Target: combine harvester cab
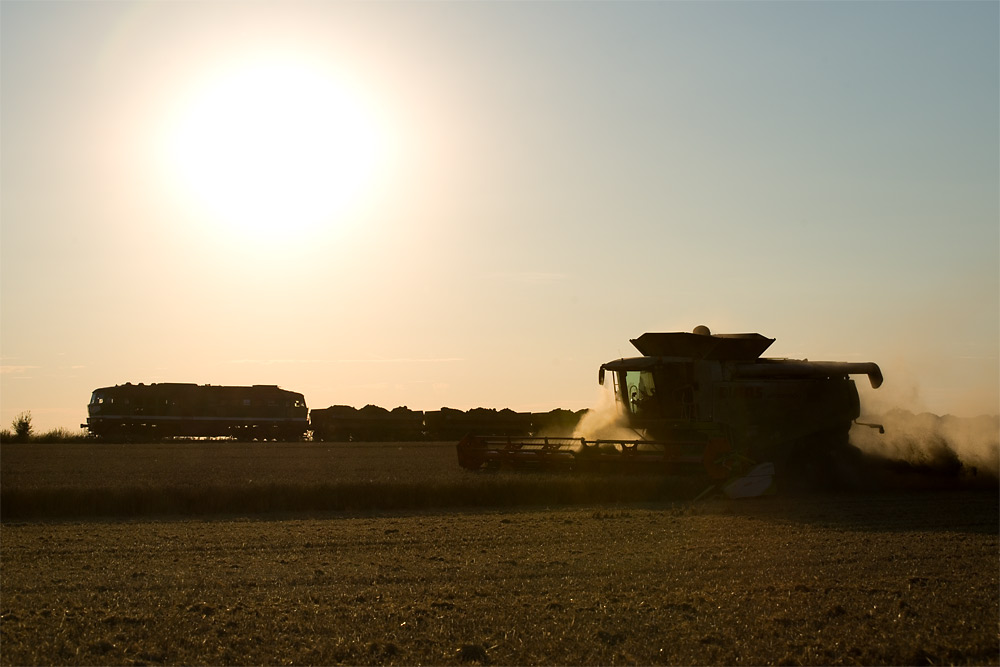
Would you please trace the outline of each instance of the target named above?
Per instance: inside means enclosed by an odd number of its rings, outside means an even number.
[[[620,359],[603,364],[598,372],[601,385],[610,381],[622,422],[638,435],[634,440],[589,440],[578,438],[535,438],[509,439],[468,436],[458,444],[459,465],[471,469],[509,467],[525,469],[551,469],[658,472],[668,474],[701,474],[720,483],[729,480],[734,495],[765,485],[745,479],[753,470],[760,478],[776,472],[780,483],[798,478],[810,484],[834,477],[853,455],[847,434],[860,413],[858,392],[851,375],[866,374],[873,388],[881,386],[882,374],[877,364],[760,358],[774,340],[758,334],[711,334],[706,327],[698,327],[691,333],[647,333],[631,341],[643,356]]]

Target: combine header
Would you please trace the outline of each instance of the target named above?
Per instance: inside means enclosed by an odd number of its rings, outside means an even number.
[[[759,357],[775,341],[758,334],[711,334],[707,327],[698,327],[691,333],[646,333],[631,341],[643,356],[609,361],[599,368],[599,382],[603,385],[610,373],[613,392],[622,423],[636,433],[636,439],[595,439],[572,437],[508,437],[466,436],[457,445],[459,465],[470,470],[495,469],[649,472],[669,474],[698,474],[717,481],[745,478],[752,470],[811,477],[833,476],[831,469],[845,462],[852,452],[847,434],[861,411],[857,390],[849,375],[866,374],[873,389],[882,385],[882,374],[877,364],[797,360]]]

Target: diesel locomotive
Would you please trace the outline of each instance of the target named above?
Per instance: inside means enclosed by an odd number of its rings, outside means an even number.
[[[275,385],[229,386],[170,383],[126,384],[94,389],[88,408],[87,424],[80,425],[94,436],[109,440],[142,440],[172,437],[229,437],[248,440],[295,440],[304,436],[308,428],[307,406],[302,394],[282,389]]]

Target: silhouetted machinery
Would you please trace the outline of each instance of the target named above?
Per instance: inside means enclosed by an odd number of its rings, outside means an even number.
[[[733,479],[758,464],[771,463],[781,479],[784,470],[799,475],[824,475],[852,453],[847,434],[860,413],[858,392],[850,375],[866,374],[873,388],[880,387],[883,377],[877,364],[764,358],[759,357],[775,340],[756,334],[713,334],[705,327],[698,327],[691,333],[646,333],[631,342],[643,356],[610,361],[600,366],[599,381],[603,385],[609,374],[622,423],[636,434],[634,439],[539,438],[502,438],[468,435],[457,444],[459,465],[472,470],[495,468],[648,471],[668,473],[696,472],[717,480]]]
[[[95,389],[88,406],[88,422],[83,425],[92,435],[106,439],[140,440],[168,437],[204,437],[227,436],[241,439],[272,440],[295,440],[301,438],[308,429],[307,407],[302,394],[281,389],[275,385],[228,386],[175,383],[127,384]]]

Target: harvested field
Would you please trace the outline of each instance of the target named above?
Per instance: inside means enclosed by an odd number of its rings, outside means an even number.
[[[314,519],[15,524],[3,526],[0,619],[2,663],[379,664],[550,664],[978,664],[998,662],[997,498],[993,493],[936,493],[799,499],[793,504],[776,497],[747,502],[456,513]]]
[[[334,469],[336,484],[362,484],[356,476],[420,483],[416,470],[425,470],[425,485],[453,483],[465,488],[506,483],[506,477],[471,475],[451,470],[453,449],[438,447],[442,469],[397,456],[384,449],[347,446],[344,459],[317,473],[323,455],[303,443],[299,466],[235,455],[236,449],[200,452],[193,447],[184,463],[159,461],[162,451],[181,443],[133,448],[100,461],[93,449],[40,448],[30,455],[3,445],[4,520],[0,535],[0,663],[7,664],[720,664],[1000,664],[1000,584],[998,580],[1000,505],[996,487],[917,491],[912,484],[884,491],[727,501],[586,502],[585,497],[518,508],[461,506],[416,510],[278,512],[188,517],[136,511],[126,520],[81,513],[87,520],[10,518],[6,494],[26,490],[58,499],[68,487],[91,499],[128,485],[144,490],[194,488],[209,481],[235,490],[246,473],[264,473],[266,482],[320,488]],[[530,474],[520,493],[564,478]],[[71,514],[57,502],[51,516]]]
[[[57,445],[3,444],[0,476],[0,509],[3,519],[97,517],[138,517],[156,515],[202,515],[406,509],[639,501],[692,498],[707,487],[707,481],[675,478],[509,474],[472,474],[458,467],[455,443],[245,443],[226,441],[198,441],[127,445],[95,443]]]
[[[459,468],[454,443],[251,443],[227,441],[196,441],[138,444],[70,443],[58,445],[3,443],[0,470],[0,515],[3,519],[134,518],[154,516],[203,516],[477,507],[540,506],[594,503],[683,501],[693,499],[710,486],[708,478],[620,475],[527,474],[506,472],[472,473]],[[866,465],[860,488],[869,490],[998,488],[996,475],[980,473],[975,477],[903,464],[870,460]]]

